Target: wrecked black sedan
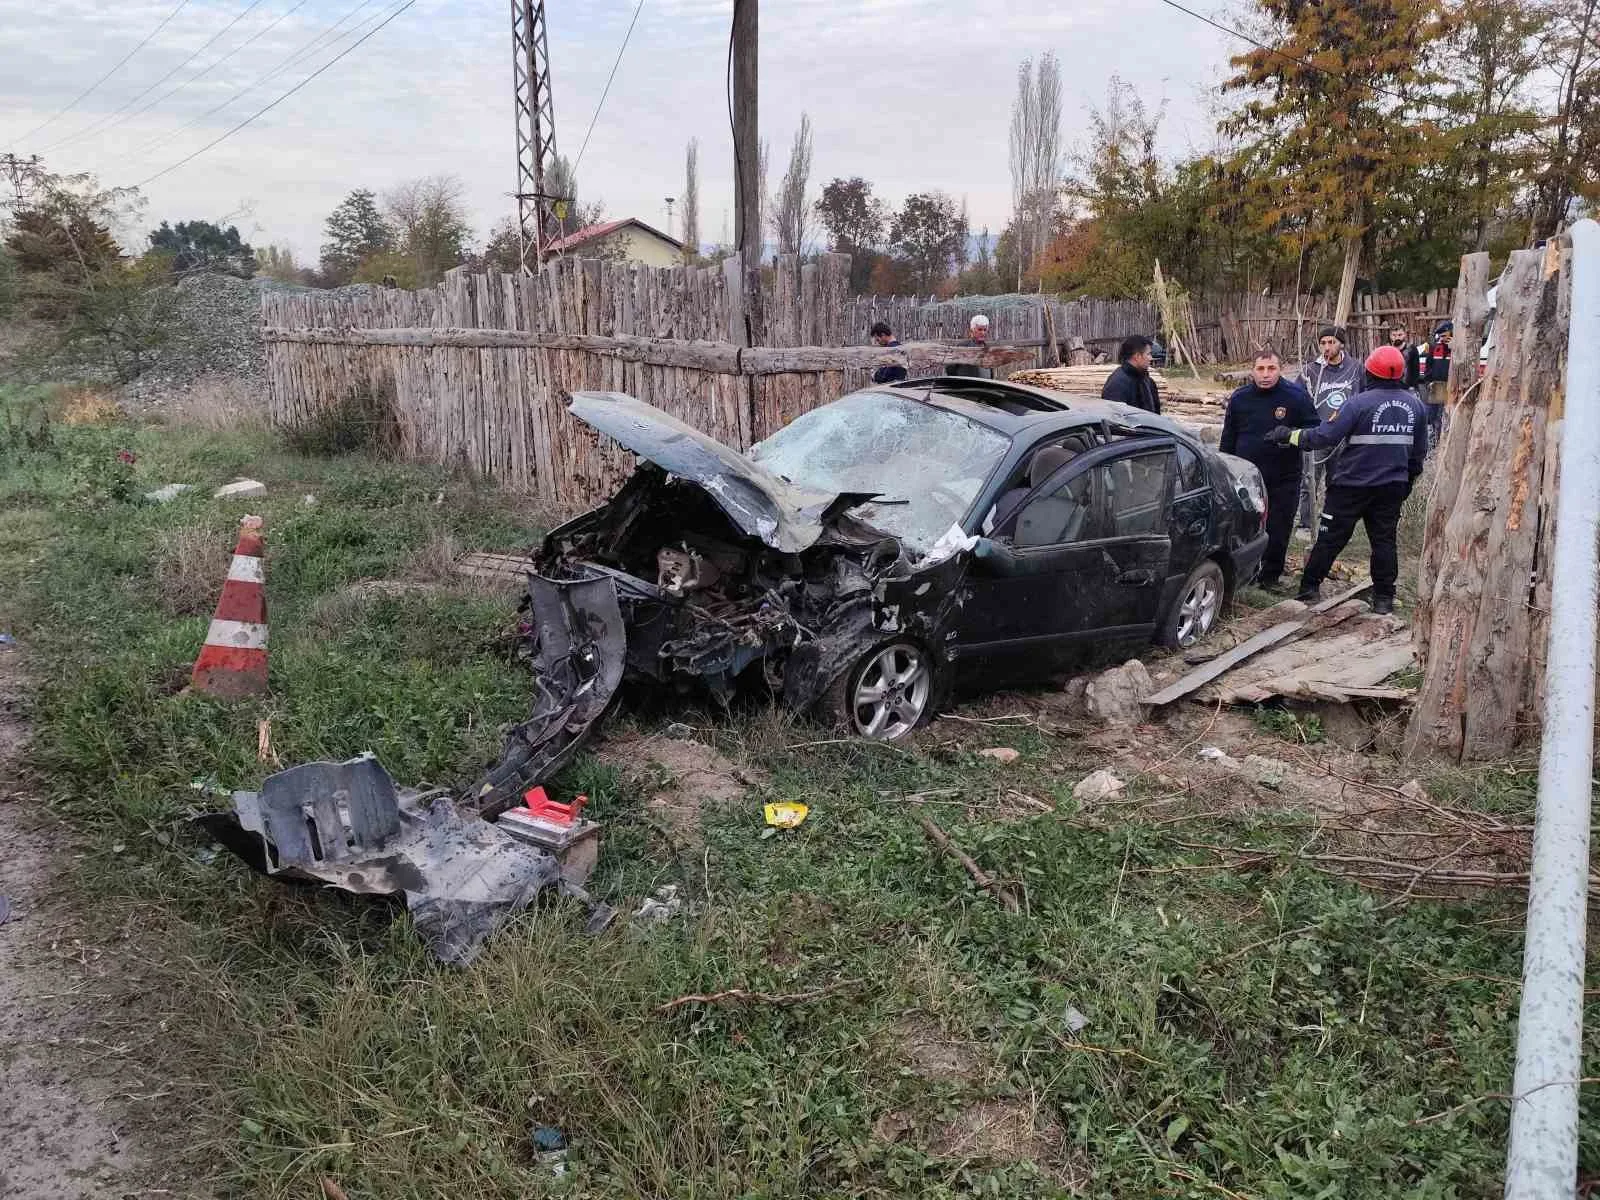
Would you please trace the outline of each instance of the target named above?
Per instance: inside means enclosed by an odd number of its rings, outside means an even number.
[[[597,714],[623,677],[707,690],[726,700],[741,686],[763,685],[796,711],[816,711],[861,737],[895,739],[911,733],[953,689],[992,688],[1061,673],[1109,649],[1151,642],[1187,647],[1213,629],[1229,591],[1253,576],[1264,547],[1265,496],[1253,466],[1209,450],[1170,420],[1118,405],[1004,382],[941,377],[870,388],[817,408],[741,455],[659,410],[619,393],[575,393],[572,414],[639,456],[640,466],[610,501],[548,535],[529,586],[543,708]]]

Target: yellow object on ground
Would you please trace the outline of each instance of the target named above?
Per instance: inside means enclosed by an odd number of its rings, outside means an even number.
[[[766,823],[770,826],[787,829],[799,826],[805,819],[809,811],[808,806],[797,802],[767,803],[764,807]]]

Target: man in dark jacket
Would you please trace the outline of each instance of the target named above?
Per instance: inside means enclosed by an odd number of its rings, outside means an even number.
[[[887,384],[901,381],[907,378],[907,370],[904,366],[893,364],[886,364],[876,368],[871,379],[874,384]],[[873,324],[870,331],[871,340],[874,345],[881,348],[899,347],[901,343],[894,336],[891,328],[886,322],[880,321]]]
[[[1404,324],[1396,324],[1389,330],[1389,343],[1401,352],[1405,362],[1405,371],[1404,384],[1409,388],[1415,389],[1422,383],[1422,367],[1419,347],[1411,342],[1409,331]]]
[[[1414,393],[1404,386],[1404,357],[1394,346],[1380,346],[1366,359],[1366,388],[1343,405],[1334,420],[1296,431],[1282,424],[1269,435],[1273,441],[1300,449],[1325,450],[1344,444],[1330,469],[1330,482],[1316,540],[1304,569],[1298,599],[1309,604],[1320,600],[1320,587],[1340,552],[1346,547],[1358,521],[1365,525],[1371,549],[1372,611],[1392,614],[1398,571],[1397,529],[1402,507],[1423,467],[1428,447],[1426,417]]]
[[[1278,354],[1266,350],[1255,357],[1252,382],[1237,389],[1228,400],[1219,447],[1222,452],[1244,458],[1260,469],[1267,493],[1267,522],[1268,544],[1260,563],[1259,586],[1273,590],[1279,586],[1289,539],[1292,533],[1302,474],[1302,454],[1297,450],[1268,440],[1275,427],[1304,428],[1319,425],[1319,417],[1307,393],[1299,385],[1282,378]]]
[[[1134,335],[1123,339],[1119,349],[1119,367],[1108,376],[1102,390],[1102,399],[1160,414],[1160,402],[1155,383],[1150,374],[1153,341],[1145,335]]]

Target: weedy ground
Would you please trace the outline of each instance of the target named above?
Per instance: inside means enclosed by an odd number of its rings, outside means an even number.
[[[644,743],[680,721],[740,780],[683,826],[658,821],[662,773],[602,752],[581,758],[554,790],[587,793],[608,831],[595,887],[627,912],[664,882],[678,883],[689,911],[666,925],[584,936],[580,911],[552,902],[507,927],[469,970],[431,963],[396,906],[262,880],[191,832],[184,815],[293,762],[373,751],[401,782],[464,785],[496,754],[500,727],[526,711],[528,669],[509,654],[514,599],[447,571],[460,551],[527,547],[545,522],[526,502],[448,473],[351,454],[294,454],[266,427],[62,421],[61,397],[39,389],[0,397],[0,626],[16,634],[36,685],[27,787],[76,837],[71,885],[85,910],[130,923],[133,942],[160,943],[128,1022],[165,1022],[149,1051],[168,1073],[183,1152],[213,1193],[283,1198],[315,1195],[325,1179],[357,1198],[866,1196],[1491,1197],[1500,1192],[1520,955],[1520,895],[1494,892],[1442,903],[1365,890],[1297,862],[1303,827],[1274,816],[1143,820],[1137,802],[1156,782],[1134,780],[1125,810],[1080,811],[1071,788],[1106,756],[1068,723],[994,720],[1004,701],[938,723],[905,749],[853,742],[764,708],[721,714],[683,705],[634,705],[611,735]],[[182,693],[243,507],[211,501],[212,488],[243,473],[264,481],[272,645],[271,698],[231,706]],[[1439,796],[1502,814],[1531,813],[1532,775],[1510,764],[1430,779]],[[929,816],[1021,902],[1013,915],[927,839],[919,819]],[[1191,846],[1225,838],[1260,852],[1251,869],[1227,870]],[[799,829],[771,834],[761,803],[800,799],[812,812]],[[809,1000],[665,1004],[681,996],[736,988]],[[538,1157],[529,1131],[544,1124],[566,1135],[564,1163]],[[1585,1101],[1584,1170],[1600,1169],[1600,1115]],[[1313,743],[1307,722],[1267,716],[1262,725],[1288,742]],[[142,504],[141,492],[172,481],[199,485],[169,505]],[[979,756],[994,745],[1021,752],[1010,766]]]

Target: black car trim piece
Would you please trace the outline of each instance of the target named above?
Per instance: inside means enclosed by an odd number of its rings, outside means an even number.
[[[1076,630],[978,642],[959,642],[960,651],[965,654],[997,648],[1013,648],[1045,643],[1073,642],[1110,637],[1114,638],[1142,636],[1155,628],[1159,621],[1132,624],[1098,627],[1088,630]]]

